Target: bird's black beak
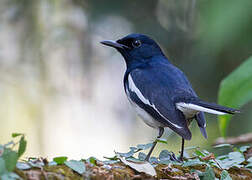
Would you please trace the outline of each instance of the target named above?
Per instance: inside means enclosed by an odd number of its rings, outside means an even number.
[[[125,49],[130,47],[127,46],[114,41],[108,40],[103,41],[99,42],[104,45],[112,47],[118,49]]]

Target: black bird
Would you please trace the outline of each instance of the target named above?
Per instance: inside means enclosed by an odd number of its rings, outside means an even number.
[[[146,124],[154,128],[159,129],[158,139],[162,136],[165,127],[168,127],[174,131],[182,137],[182,142],[180,160],[183,161],[184,139],[190,140],[192,135],[188,127],[191,121],[195,118],[203,136],[207,138],[205,117],[204,116],[204,112],[220,115],[239,113],[240,111],[235,109],[222,106],[212,103],[205,102],[198,98],[198,97],[184,73],[179,69],[170,63],[157,43],[148,36],[140,34],[130,34],[123,38],[116,41],[103,41],[100,43],[114,48],[119,51],[125,60],[127,68],[124,77],[124,89],[129,100]],[[145,159],[148,161],[157,141],[154,141],[153,145]]]

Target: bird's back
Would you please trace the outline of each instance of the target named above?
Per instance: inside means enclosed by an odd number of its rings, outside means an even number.
[[[151,60],[143,66],[132,70],[131,73],[134,76],[136,81],[144,81],[153,87],[151,91],[145,93],[154,93],[154,94],[158,91],[164,91],[161,93],[166,94],[167,98],[169,98],[175,102],[181,98],[185,98],[188,99],[193,98],[197,98],[197,96],[190,83],[182,71],[175,66],[168,62],[169,61],[165,58],[160,57],[159,59],[155,58],[154,60]]]

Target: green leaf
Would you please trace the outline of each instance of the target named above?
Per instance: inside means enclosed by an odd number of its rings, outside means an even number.
[[[220,180],[232,180],[232,179],[229,174],[226,170],[223,170],[221,174],[221,176]]]
[[[88,163],[93,165],[96,166],[97,159],[94,157],[89,157],[87,160]]]
[[[244,167],[248,168],[252,168],[252,162],[249,163]]]
[[[194,152],[195,155],[199,157],[205,157],[207,155],[205,154],[201,151],[196,149]]]
[[[146,144],[138,144],[137,147],[139,149],[144,150],[148,149],[152,147],[153,143],[150,143]]]
[[[198,159],[196,159],[187,161],[185,163],[184,162],[182,166],[185,167],[199,165],[205,164],[206,163],[202,162]]]
[[[202,179],[203,180],[215,180],[215,174],[213,168],[212,168],[208,166],[207,165],[205,172],[204,171],[204,175]]]
[[[135,152],[132,150],[126,153],[121,153],[117,152],[116,154],[120,155],[121,156],[126,158],[131,157],[133,156]]]
[[[238,167],[238,168],[242,167],[241,163],[245,161],[244,155],[241,153],[237,151],[235,152],[231,152],[227,155],[224,155],[216,158],[216,160],[223,169],[228,169],[232,167]]]
[[[25,136],[22,136],[19,143],[18,153],[18,157],[21,157],[25,151],[26,150],[27,142],[24,137]]]
[[[4,146],[2,145],[0,145],[0,158],[2,155],[4,150]]]
[[[213,146],[215,148],[229,147],[232,148],[233,146],[233,145],[225,143],[223,144],[221,144]]]
[[[234,160],[235,164],[239,164],[245,161],[244,155],[242,153],[238,152],[230,152],[228,155],[230,160]]]
[[[144,161],[147,155],[145,153],[141,152],[139,152],[138,157],[138,159]]]
[[[155,157],[150,157],[149,162],[153,164],[154,163],[158,163],[158,159]]]
[[[126,158],[126,160],[132,162],[139,163],[144,162],[142,160],[134,158],[135,157],[128,157],[130,158]]]
[[[2,157],[5,161],[5,165],[7,170],[10,172],[11,172],[15,169],[18,158],[18,153],[8,148],[5,148],[3,153]]]
[[[222,81],[220,85],[218,102],[222,105],[231,107],[235,108],[239,108],[245,104],[252,100],[252,70],[251,72],[252,66],[252,57],[250,57],[235,70],[223,80]],[[219,116],[219,126],[221,133],[221,135],[225,137],[226,135],[227,128],[230,121],[231,115],[222,115],[224,116]]]
[[[16,167],[21,170],[27,170],[32,168],[28,163],[22,162],[17,162]]]
[[[238,149],[242,152],[245,152],[250,146],[243,146]]]
[[[65,156],[59,156],[61,157],[57,157],[53,158],[53,161],[57,163],[59,165],[64,164],[65,160],[66,162],[68,158]]]
[[[108,157],[104,156],[105,159],[112,160],[118,160],[118,157],[116,155],[112,157]]]
[[[58,164],[54,161],[50,161],[48,164],[48,166],[56,166]]]
[[[6,148],[10,146],[14,146],[15,145],[14,141],[11,141],[6,144],[4,144],[4,148],[5,146]]]
[[[159,155],[160,162],[161,161],[171,160],[170,159],[171,155],[169,151],[167,150],[162,150]]]
[[[217,157],[216,158],[216,159],[221,160],[227,159],[228,157],[228,155],[221,155]]]
[[[24,134],[20,133],[12,133],[12,137],[14,138],[20,136],[24,136]]]
[[[191,150],[198,149],[200,147],[198,146],[192,146],[184,148],[186,150]]]
[[[140,149],[136,147],[130,147],[130,150],[133,151],[138,151]]]
[[[174,161],[169,160],[165,160],[163,161],[159,161],[158,164],[169,165],[173,164],[174,165],[181,165],[181,163]]]
[[[3,174],[1,177],[2,180],[14,180],[21,179],[20,176],[16,175],[18,174],[12,172],[8,172],[8,173]]]
[[[114,164],[119,162],[119,160],[105,160],[107,161],[102,161],[103,163],[107,165]]]
[[[216,159],[216,163],[217,161],[218,163],[221,167],[223,169],[228,169],[232,167],[236,164],[237,165],[237,163],[235,161],[235,160],[227,158],[227,159],[220,160]],[[218,167],[217,163],[216,166],[217,167]]]
[[[248,160],[247,158],[247,162],[248,162],[252,163],[252,158],[251,156]]]
[[[33,167],[40,168],[41,168],[45,165],[44,162],[37,158],[35,159],[30,159],[28,162],[29,165]]]
[[[82,174],[86,171],[85,164],[83,162],[75,160],[69,160],[71,161],[66,161],[64,164],[76,172],[80,174]]]
[[[157,142],[167,144],[167,140],[166,139],[158,138],[156,140]]]
[[[200,176],[204,176],[204,172],[200,171],[201,170],[191,169],[190,172],[190,174],[195,173],[199,174],[197,175]]]
[[[210,152],[204,149],[203,151],[202,149],[202,154],[203,152],[206,156],[212,154]]]
[[[5,165],[5,161],[1,156],[0,158],[0,175],[5,174],[3,173],[7,172]]]

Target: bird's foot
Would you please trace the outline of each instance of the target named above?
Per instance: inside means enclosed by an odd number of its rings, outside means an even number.
[[[150,157],[150,156],[147,155],[145,158],[145,161],[151,162],[149,161]]]
[[[180,156],[178,159],[181,163],[184,161],[184,158]]]
[[[175,162],[182,163],[183,161],[183,157],[179,156],[181,157],[176,157],[175,153],[171,152],[169,154],[170,160]],[[150,162],[150,156],[147,155],[145,158],[145,162],[146,161]]]
[[[176,155],[172,152],[171,151],[170,157],[171,161],[179,162],[179,163],[183,162],[183,158],[179,157],[180,158],[176,157]]]

